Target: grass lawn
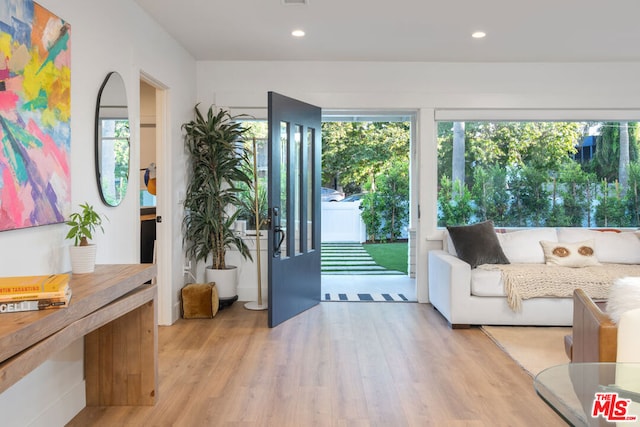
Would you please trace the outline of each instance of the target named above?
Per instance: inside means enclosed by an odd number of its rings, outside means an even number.
[[[388,269],[400,271],[408,274],[408,242],[402,242],[400,243],[363,244],[364,249],[372,256],[376,263]]]

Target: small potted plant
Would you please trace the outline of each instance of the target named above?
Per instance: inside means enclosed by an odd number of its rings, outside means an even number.
[[[100,214],[96,212],[92,206],[85,202],[79,205],[82,210],[72,213],[66,223],[70,228],[65,238],[74,240],[74,245],[70,247],[70,255],[73,274],[81,274],[93,272],[95,267],[96,245],[89,244],[89,239],[92,239],[94,233],[98,228],[104,232],[102,225],[103,218]]]

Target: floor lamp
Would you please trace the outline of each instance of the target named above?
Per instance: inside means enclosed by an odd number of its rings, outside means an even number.
[[[254,212],[256,227],[256,253],[257,272],[258,294],[258,299],[259,300],[245,303],[244,308],[251,310],[264,310],[268,308],[267,302],[263,302],[261,282],[261,265],[260,228],[261,220],[259,206],[258,185],[257,162],[257,145],[255,137],[253,139],[253,164],[254,186]]]

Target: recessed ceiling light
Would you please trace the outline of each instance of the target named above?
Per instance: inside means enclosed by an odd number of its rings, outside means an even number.
[[[473,33],[472,32],[472,37],[475,38],[484,38],[486,35],[486,33],[481,31],[477,31]]]
[[[291,35],[295,37],[303,37],[305,36],[305,32],[302,30],[299,29],[292,31]]]

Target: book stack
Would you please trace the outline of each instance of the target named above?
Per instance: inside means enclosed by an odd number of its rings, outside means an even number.
[[[70,274],[55,274],[53,275],[8,277],[0,278],[0,313],[8,313],[26,311],[34,311],[46,309],[59,308],[67,307],[70,301],[72,293],[69,283],[70,278]]]

